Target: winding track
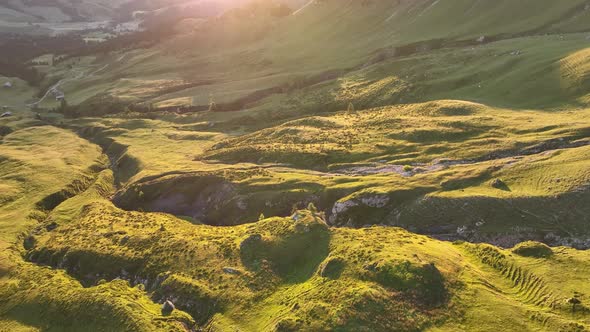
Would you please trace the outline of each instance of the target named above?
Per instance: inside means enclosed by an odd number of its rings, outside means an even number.
[[[81,79],[85,77],[91,76],[107,68],[110,64],[107,64],[102,67],[90,73],[86,74],[86,72],[79,70],[73,70],[78,73],[75,77],[65,78],[60,80],[49,88],[45,93],[38,101],[24,105],[31,108],[36,106],[43,102],[50,94],[58,90],[64,83]]]

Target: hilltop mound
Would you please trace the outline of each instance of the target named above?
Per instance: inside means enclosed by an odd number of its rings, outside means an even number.
[[[552,256],[553,252],[551,248],[544,244],[532,241],[529,241],[520,243],[512,249],[513,252],[521,256],[525,257],[529,257],[544,258]]]

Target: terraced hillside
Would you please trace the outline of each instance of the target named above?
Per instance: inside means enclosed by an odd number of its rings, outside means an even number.
[[[63,56],[53,65],[34,66],[46,76],[37,88],[16,77],[1,77],[13,86],[0,88],[0,103],[10,113],[0,118],[0,331],[584,331],[589,328],[590,218],[590,56],[590,4],[586,1],[460,1],[444,0],[380,1],[313,0],[289,2],[291,9],[271,0],[246,3],[213,18],[180,17],[165,39],[139,42]]]

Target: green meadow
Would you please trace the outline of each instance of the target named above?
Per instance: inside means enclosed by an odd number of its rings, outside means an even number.
[[[21,79],[0,76],[0,84],[11,80],[13,87],[0,88],[0,105],[13,114],[0,118],[0,331],[584,331],[589,328],[590,218],[590,10],[586,1],[380,1],[314,0],[285,15],[274,1],[250,3],[215,17],[179,20],[167,37],[83,54],[55,54],[64,58],[52,65],[34,66],[45,78],[35,87]],[[0,6],[0,18],[30,15],[32,9],[18,0],[19,12]],[[84,2],[79,13],[87,13],[96,3]],[[56,99],[51,86],[65,94],[64,102]],[[45,14],[62,13],[57,5]],[[99,15],[113,15],[110,8]]]

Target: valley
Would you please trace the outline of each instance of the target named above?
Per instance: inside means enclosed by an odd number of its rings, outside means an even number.
[[[311,1],[155,1],[144,4],[121,1],[82,1],[82,6],[59,0],[39,18],[40,7],[19,0],[0,8],[0,23],[35,18],[38,26],[84,22],[129,22],[129,13],[142,12],[141,28],[84,46],[68,42],[68,52],[59,52],[60,47],[14,50],[31,56],[18,64],[23,70],[0,73],[0,105],[7,115],[0,118],[0,331],[584,331],[589,328],[590,220],[590,6],[587,1],[382,1],[315,0]],[[18,31],[23,40],[39,33]],[[77,14],[64,12],[63,6],[75,6]],[[84,26],[81,35],[97,32]]]

